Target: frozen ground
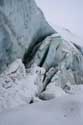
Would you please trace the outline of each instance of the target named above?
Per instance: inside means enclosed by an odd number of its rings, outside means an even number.
[[[9,112],[4,112],[0,114],[0,125],[83,125],[83,97],[82,93],[78,95],[69,95],[64,97],[66,98],[62,97],[57,98],[54,100],[49,101],[45,102],[41,102],[40,104],[40,102],[30,105],[29,105],[22,107],[17,108],[13,110],[7,111]]]

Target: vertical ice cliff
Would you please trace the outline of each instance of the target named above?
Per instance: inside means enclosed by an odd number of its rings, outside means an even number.
[[[51,27],[46,21],[43,14],[39,8],[36,5],[34,1],[35,0],[2,0],[4,1],[0,1],[0,72],[4,70],[7,66],[8,65],[13,61],[18,58],[23,58],[25,53],[27,53],[29,48],[33,49],[35,45],[35,44],[39,43],[38,44],[47,36],[55,32]],[[24,56],[27,57],[27,56],[28,55]],[[25,59],[24,62],[26,62]]]

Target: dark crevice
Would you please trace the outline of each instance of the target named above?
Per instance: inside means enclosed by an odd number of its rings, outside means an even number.
[[[28,103],[31,104],[35,102],[32,100]]]
[[[49,36],[53,34],[54,33],[50,33],[46,35],[39,38],[38,39],[37,41],[36,37],[38,36],[34,37],[34,38],[32,42],[32,44],[30,44],[29,48],[25,53],[23,58],[23,62],[25,66],[27,66],[33,58],[35,55],[37,51],[41,45],[44,39]]]
[[[52,65],[47,69],[45,75],[44,76],[43,83],[45,81],[46,77],[46,73],[50,72],[49,71],[49,68],[50,70],[53,66],[55,69],[55,72],[58,72],[56,70],[59,70],[57,69],[58,65],[57,63],[56,65]]]
[[[41,68],[43,64],[44,63],[48,53],[50,45],[49,45],[46,50],[46,52],[45,52],[43,57],[39,65]]]
[[[73,44],[81,53],[83,56],[83,47],[80,46],[74,43]]]
[[[46,75],[45,73],[45,77],[43,82],[45,82],[45,83],[44,90],[43,88],[42,92],[46,90],[47,85],[49,84],[56,73],[57,73],[58,69],[58,67],[57,69],[56,67],[54,71],[48,79],[46,79]],[[46,80],[47,81],[45,81],[45,80]]]
[[[26,51],[23,58],[23,62],[25,65],[26,67],[28,64],[32,59],[36,53],[41,44],[41,41],[39,41],[35,42],[32,46],[31,44],[28,50],[29,51]],[[32,43],[33,43],[33,42],[32,41]]]
[[[59,48],[60,46],[60,43],[59,43],[56,48],[56,52]]]
[[[59,70],[56,70],[48,80],[46,83],[45,88],[44,86],[44,90],[45,90],[47,86],[51,81],[54,76],[57,72]]]

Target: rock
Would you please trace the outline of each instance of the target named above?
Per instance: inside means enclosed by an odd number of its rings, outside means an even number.
[[[44,69],[39,67],[35,65],[33,65],[26,73],[26,70],[23,63],[22,63],[21,59],[17,59],[16,61],[11,64],[5,72],[1,74],[0,79],[0,112],[12,108],[22,105],[29,104],[29,103],[37,101],[36,99],[41,92],[43,88],[43,79],[45,71]]]
[[[47,23],[41,10],[39,9],[34,1],[35,0],[2,0],[4,1],[0,1],[0,72],[1,72],[6,69],[7,66],[12,62],[18,58],[24,59],[23,60],[25,64],[28,60],[29,61],[29,57],[32,49],[34,49],[34,46],[38,43],[42,42],[43,39],[47,36],[55,32],[48,23]],[[28,56],[28,59],[27,58]]]

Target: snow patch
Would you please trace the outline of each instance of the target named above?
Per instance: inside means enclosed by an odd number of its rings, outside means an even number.
[[[35,65],[34,65],[29,69],[26,71],[26,70],[21,60],[22,59],[17,59],[16,61],[11,64],[5,72],[1,74],[0,79],[0,111],[3,111],[5,109],[13,108],[17,106],[27,104],[34,100],[34,97],[38,96],[38,94],[42,91],[43,85],[42,81],[44,76],[45,71],[44,69],[39,67]]]

